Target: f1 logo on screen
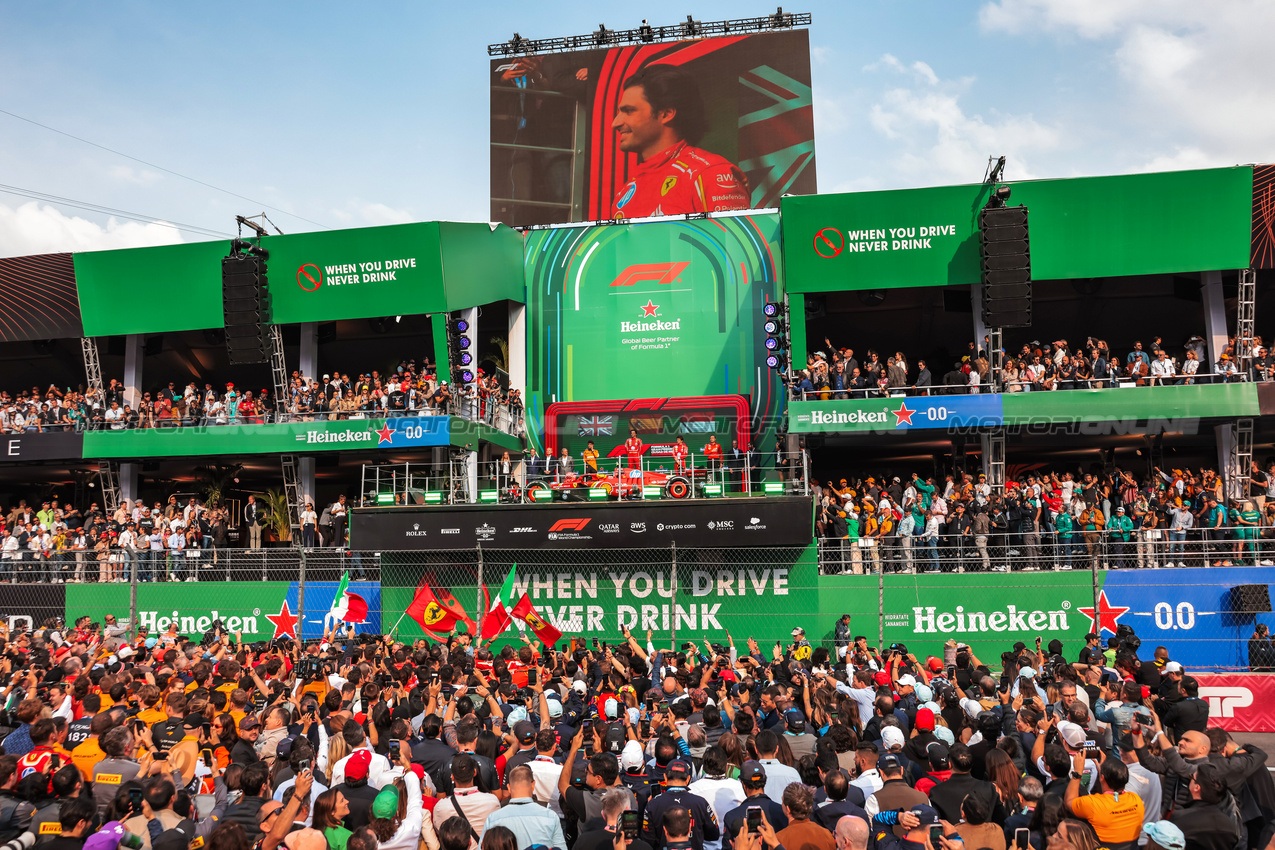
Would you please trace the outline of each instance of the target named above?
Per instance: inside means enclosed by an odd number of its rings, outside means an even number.
[[[580,518],[576,519],[562,519],[555,522],[549,529],[550,532],[563,531],[581,531],[585,529],[590,522],[590,518]]]
[[[632,286],[639,283],[670,284],[678,281],[683,271],[690,265],[690,261],[638,264],[632,265],[623,270],[609,286],[614,287],[623,287]]]
[[[1199,696],[1209,702],[1209,713],[1211,717],[1231,718],[1235,716],[1235,710],[1250,707],[1254,701],[1253,693],[1249,688],[1240,686],[1231,686],[1227,687],[1200,687]]]

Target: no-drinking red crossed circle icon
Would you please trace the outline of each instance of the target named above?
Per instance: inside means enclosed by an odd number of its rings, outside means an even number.
[[[813,241],[815,253],[824,258],[833,258],[839,255],[844,249],[844,234],[836,227],[825,227],[817,232]]]

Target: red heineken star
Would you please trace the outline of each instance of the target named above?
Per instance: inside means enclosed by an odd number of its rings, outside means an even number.
[[[392,438],[395,431],[386,423],[382,429],[373,431],[378,435],[378,446],[383,443],[392,443]]]
[[[1110,606],[1105,590],[1099,595],[1099,603],[1097,611],[1092,607],[1081,607],[1076,609],[1091,620],[1091,630],[1100,635],[1104,632],[1116,633],[1119,618],[1131,609],[1127,607]]]
[[[655,316],[658,309],[658,305],[654,305],[652,301],[648,298],[648,304],[640,308],[643,312],[643,317],[651,317]]]
[[[899,409],[895,411],[891,411],[896,417],[896,427],[901,424],[907,423],[909,426],[913,424],[911,420],[912,415],[917,411],[914,409],[908,409],[904,400]]]
[[[296,626],[299,619],[299,615],[293,615],[290,611],[286,598],[282,604],[280,612],[276,615],[265,615],[267,619],[275,626],[272,640],[281,636],[286,636],[296,639]]]

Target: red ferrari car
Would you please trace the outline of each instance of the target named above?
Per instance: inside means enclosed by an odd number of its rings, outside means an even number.
[[[621,469],[617,471],[568,475],[559,479],[549,479],[533,482],[527,486],[528,497],[534,501],[549,498],[553,491],[561,491],[564,498],[569,498],[568,493],[575,494],[588,490],[603,491],[608,498],[625,499],[637,499],[642,497],[643,487],[660,487],[665,498],[682,499],[690,498],[694,490],[690,476],[659,471]],[[578,498],[589,498],[586,493]]]

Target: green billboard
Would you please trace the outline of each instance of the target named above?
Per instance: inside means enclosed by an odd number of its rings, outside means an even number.
[[[618,399],[651,401],[675,397],[751,396],[753,416],[773,425],[783,405],[783,391],[773,371],[765,366],[762,305],[782,297],[777,214],[694,220],[557,228],[528,232],[524,250],[528,301],[528,426],[536,446],[545,443],[539,427],[550,404]],[[604,429],[598,447],[604,454],[628,435]]]
[[[1250,166],[1179,172],[1012,182],[1009,203],[1028,207],[1032,278],[1041,280],[1106,277],[1246,268],[1250,260],[1253,170]],[[792,293],[976,284],[980,276],[977,214],[987,201],[989,186],[977,184],[908,190],[787,197],[781,201],[786,285]]]
[[[1031,425],[1048,423],[1141,420],[1171,420],[1259,416],[1257,385],[1250,382],[1245,383],[1177,385],[1149,387],[1122,387],[1092,390],[1074,390],[1051,392],[1006,393],[1000,395],[1004,425]]]
[[[522,301],[521,238],[505,225],[427,222],[378,227],[269,236],[259,242],[269,253],[267,268],[271,323],[284,324],[429,313],[454,310],[504,300]],[[224,327],[221,262],[231,249],[229,240],[146,248],[80,253],[73,255],[85,336],[155,333]]]

